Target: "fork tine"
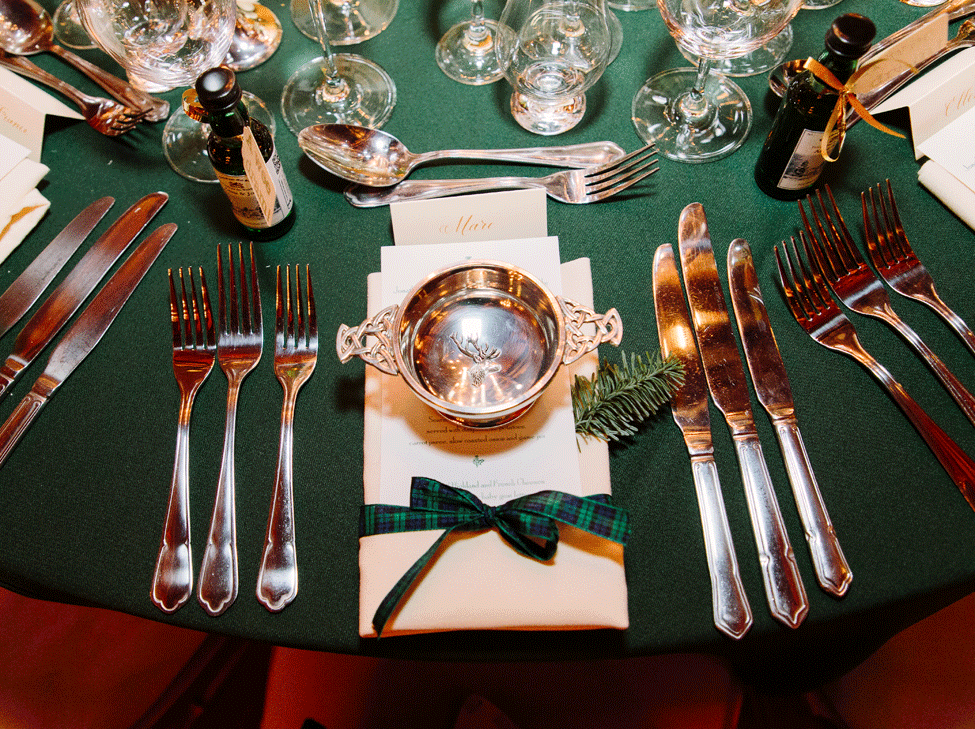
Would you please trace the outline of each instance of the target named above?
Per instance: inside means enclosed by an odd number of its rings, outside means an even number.
[[[643,155],[648,152],[652,154],[656,154],[654,143],[650,143],[622,157],[616,159],[597,167],[592,168],[587,171],[587,177],[591,175],[598,175],[604,173],[610,173],[614,170],[620,167],[628,164],[635,158]]]
[[[646,169],[641,173],[626,179],[609,183],[611,186],[604,186],[600,189],[589,193],[593,200],[598,201],[617,194],[649,176],[657,172],[660,168],[654,167],[651,169]]]
[[[279,264],[276,269],[276,295],[275,300],[276,322],[275,334],[276,348],[283,349],[285,342],[285,316],[284,293],[282,284],[281,268]]]
[[[632,153],[600,167],[590,169],[586,171],[584,176],[587,187],[592,184],[601,182],[610,178],[617,178],[628,171],[636,171],[656,162],[656,150],[653,144],[644,147]]]
[[[207,347],[212,348],[216,346],[214,327],[214,322],[210,305],[209,296],[204,272],[202,267],[198,267],[198,271],[200,279],[200,292],[202,303],[202,309],[205,339],[201,343]]]
[[[306,335],[304,327],[302,290],[300,272],[300,266],[296,264],[295,271],[296,309],[297,324],[295,328],[296,335],[295,340],[296,346],[301,346],[306,344]]]
[[[787,261],[785,265],[779,251],[779,246],[775,246],[774,251],[780,282],[786,301],[788,307],[794,317],[798,320],[808,319],[809,317],[801,300],[798,296],[793,283],[793,278],[791,267],[791,262]],[[788,273],[786,270],[786,264],[789,268]],[[785,248],[784,240],[781,245]],[[789,253],[786,251],[786,257]]]
[[[894,259],[890,246],[890,229],[887,224],[887,215],[878,211],[877,202],[874,197],[873,189],[869,188],[866,192],[861,192],[861,201],[865,238],[869,257],[878,268],[891,264]],[[883,202],[881,197],[881,206]]]
[[[177,296],[174,281],[172,269],[168,269],[169,281],[170,310],[173,340],[173,349],[179,349],[182,345],[182,337],[181,333],[182,329],[180,313],[178,309]]]
[[[285,281],[287,289],[287,342],[293,347],[298,346],[298,341],[296,337],[295,318],[295,309],[296,305],[291,285],[290,264],[285,269]],[[299,336],[301,332],[300,321],[300,279],[296,279],[297,295],[297,304],[299,321],[298,330]]]
[[[839,225],[838,230],[833,222],[829,212],[825,206],[821,193],[817,189],[817,195],[833,230],[836,234],[836,241],[852,262],[854,267],[865,265],[862,257],[848,229],[830,188],[828,184],[824,186],[830,202],[831,209]]]
[[[250,266],[251,296],[253,319],[248,319],[249,331],[258,334],[262,333],[262,314],[259,288],[253,246],[251,242],[249,246],[250,262]]]
[[[246,334],[251,333],[251,313],[250,298],[248,290],[245,265],[242,253],[242,243],[238,243],[238,253],[240,300],[241,309],[240,314],[240,331]]]
[[[309,346],[317,349],[318,343],[317,318],[312,283],[309,266],[306,263],[306,282],[307,294],[308,322],[308,334]]]
[[[893,232],[891,236],[898,253],[903,257],[911,257],[915,255],[910,245],[903,227],[902,223],[896,203],[890,180],[886,178],[887,198],[890,206],[892,227]],[[884,201],[883,195],[878,192],[882,206]]]

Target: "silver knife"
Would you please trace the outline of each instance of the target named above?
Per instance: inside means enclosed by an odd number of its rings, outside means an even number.
[[[156,191],[144,197],[132,206],[101,236],[27,323],[16,339],[14,349],[0,368],[0,397],[4,394],[19,375],[49,343],[80,306],[124,251],[168,200],[168,194]]]
[[[729,248],[727,260],[731,298],[752,381],[759,400],[768,413],[774,425],[795,498],[819,584],[826,591],[837,596],[845,595],[852,579],[852,573],[844,555],[827,511],[800,433],[788,376],[773,333],[757,278],[749,245],[743,239],[735,239]]]
[[[742,584],[714,457],[707,398],[707,388],[671,245],[658,246],[653,263],[653,293],[658,333],[664,358],[674,357],[683,364],[684,383],[672,396],[671,403],[673,418],[682,432],[689,453],[702,523],[708,565],[711,579],[714,622],[718,629],[733,638],[740,639],[752,625],[753,616]]]
[[[703,206],[693,202],[683,210],[680,217],[678,233],[683,275],[699,349],[709,388],[714,402],[724,414],[735,444],[764,579],[766,593],[772,615],[789,627],[797,627],[808,613],[808,601],[763,455],[752,414],[744,372],[719,279]]]
[[[33,305],[67,261],[76,251],[114,203],[114,197],[103,197],[90,205],[73,219],[45,248],[0,297],[0,337],[5,335]]]
[[[169,223],[162,226],[149,235],[118,269],[65,334],[52,352],[45,370],[0,429],[0,467],[4,463],[14,447],[48,400],[62,383],[87,356],[104,335],[131,294],[177,229],[176,224]]]

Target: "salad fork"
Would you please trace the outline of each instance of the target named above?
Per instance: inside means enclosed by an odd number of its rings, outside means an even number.
[[[200,298],[197,294],[192,268],[188,268],[190,295],[188,300],[183,270],[179,269],[181,296],[177,296],[172,269],[169,270],[170,307],[173,338],[173,369],[180,392],[180,401],[175,460],[165,525],[153,579],[152,600],[163,612],[172,613],[184,604],[191,594],[193,574],[190,539],[189,504],[189,428],[193,403],[197,392],[212,370],[216,351],[214,325],[205,278],[200,267]]]
[[[316,310],[309,268],[305,266],[307,316],[303,315],[303,303],[300,268],[295,266],[295,300],[292,296],[290,268],[286,267],[285,286],[283,290],[280,265],[277,269],[276,303],[275,374],[284,391],[284,401],[282,407],[278,462],[263,554],[256,591],[258,600],[270,611],[280,611],[292,601],[297,594],[298,582],[294,526],[293,485],[293,418],[298,391],[311,376],[317,362],[318,340]]]
[[[971,507],[975,510],[975,462],[942,430],[893,377],[890,372],[863,348],[852,324],[839,308],[828,291],[822,275],[822,268],[804,234],[799,232],[808,265],[804,264],[793,237],[791,251],[783,241],[784,254],[780,255],[778,245],[774,249],[780,280],[788,308],[799,325],[817,342],[828,348],[848,355],[864,366],[878,379],[917,430],[949,475]]]
[[[208,614],[215,616],[225,611],[235,601],[238,590],[238,564],[236,543],[235,490],[235,432],[237,401],[241,385],[247,374],[255,368],[261,358],[263,342],[260,296],[252,243],[250,247],[250,282],[248,282],[241,244],[238,244],[239,280],[240,297],[238,302],[238,287],[232,246],[228,246],[229,290],[225,289],[221,254],[218,247],[218,308],[219,330],[217,348],[217,360],[228,381],[227,409],[222,460],[211,524],[201,570],[198,599]]]
[[[822,217],[817,213],[811,194],[806,198],[815,223],[815,229],[810,222],[800,200],[799,209],[812,251],[816,255],[824,277],[838,297],[853,311],[882,320],[891,326],[906,339],[925,360],[971,422],[975,425],[975,398],[914,331],[894,312],[882,283],[863,260],[844,222],[829,186],[825,187],[832,211],[832,216],[820,191],[816,191]]]
[[[904,296],[926,304],[945,320],[959,335],[968,348],[975,354],[975,334],[962,318],[945,304],[937,292],[932,278],[911,247],[901,222],[889,178],[886,182],[886,203],[880,184],[877,185],[877,200],[874,199],[873,188],[861,194],[868,255],[872,263],[886,283],[894,290]],[[867,196],[874,223],[868,214]]]

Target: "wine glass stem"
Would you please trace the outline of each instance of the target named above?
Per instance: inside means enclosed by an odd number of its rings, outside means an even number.
[[[348,96],[349,91],[347,82],[339,74],[336,66],[332,49],[328,38],[323,3],[327,0],[309,0],[320,44],[323,50],[324,68],[325,81],[318,91],[319,95],[331,100],[338,100]]]
[[[712,108],[705,92],[705,87],[712,63],[710,59],[701,56],[699,61],[695,80],[691,89],[686,93],[681,95],[678,102],[679,106],[678,112],[683,122],[692,126],[706,125],[710,124],[712,113]]]

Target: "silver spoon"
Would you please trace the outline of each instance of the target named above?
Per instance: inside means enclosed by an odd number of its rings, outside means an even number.
[[[0,0],[0,48],[12,55],[31,55],[45,51],[52,52],[76,68],[98,84],[119,101],[137,111],[146,112],[142,118],[148,121],[158,121],[167,117],[169,113],[169,104],[133,87],[110,73],[54,43],[54,30],[51,18],[47,11],[33,0]]]
[[[306,127],[298,135],[299,147],[316,163],[328,171],[349,181],[373,187],[389,187],[402,181],[416,166],[436,160],[451,158],[519,162],[550,166],[587,167],[605,164],[625,155],[624,150],[613,142],[601,142],[555,147],[495,150],[448,150],[427,152],[418,154],[411,153],[397,138],[380,130],[345,124],[323,124]]]

